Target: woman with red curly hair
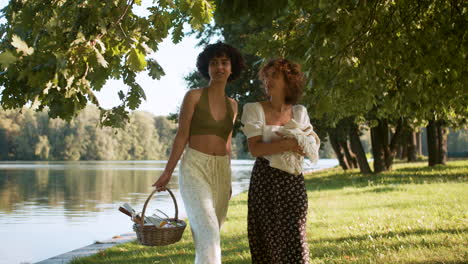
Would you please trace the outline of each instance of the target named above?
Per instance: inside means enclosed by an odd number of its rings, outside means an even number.
[[[288,151],[298,153],[300,157],[304,156],[303,150],[296,139],[283,137],[277,132],[287,124],[294,121],[304,125],[310,125],[310,120],[306,108],[297,104],[303,90],[304,78],[299,65],[284,59],[270,60],[260,71],[259,77],[263,81],[268,100],[260,102],[249,103],[244,106],[242,118],[243,130],[248,139],[249,151],[256,159],[252,172],[248,196],[248,234],[252,263],[273,263],[278,264],[309,263],[309,253],[306,236],[306,219],[308,206],[306,189],[302,172],[297,175],[288,172],[287,163],[283,163],[286,167],[272,167],[273,162],[281,158],[283,153]]]

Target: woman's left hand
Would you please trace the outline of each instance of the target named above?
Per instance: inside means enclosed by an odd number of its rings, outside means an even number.
[[[301,146],[300,146],[295,138],[286,138],[283,134],[279,132],[275,132],[278,136],[282,137],[282,140],[288,141],[288,145],[290,146],[290,151],[294,152],[302,156],[304,156],[306,155],[303,150]]]
[[[302,156],[306,156],[306,155],[301,146],[298,145],[297,147],[292,150],[294,152]]]
[[[298,148],[292,151],[302,156],[306,156],[306,154],[303,150],[302,147],[298,146]]]

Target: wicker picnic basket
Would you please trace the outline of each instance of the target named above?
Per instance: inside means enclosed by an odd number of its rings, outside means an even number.
[[[162,246],[172,244],[178,242],[181,238],[184,231],[186,227],[185,221],[178,219],[178,206],[175,197],[171,191],[168,188],[167,190],[171,196],[175,206],[175,218],[166,219],[177,223],[176,227],[161,227],[153,225],[144,225],[145,213],[148,203],[151,198],[157,191],[155,190],[151,193],[145,202],[140,220],[140,222],[133,225],[133,229],[137,235],[137,239],[140,244],[148,246]]]

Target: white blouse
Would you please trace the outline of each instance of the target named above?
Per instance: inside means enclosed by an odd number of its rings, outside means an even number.
[[[243,112],[241,119],[243,126],[242,130],[248,139],[249,138],[261,135],[263,142],[268,143],[274,139],[278,139],[280,138],[275,132],[281,129],[283,126],[273,125],[266,125],[266,121],[263,106],[258,102],[253,103],[248,103],[244,105]],[[293,120],[303,125],[310,125],[310,120],[308,115],[307,110],[303,105],[294,105],[292,108],[293,116]],[[281,159],[281,152],[277,154],[269,155],[263,157],[271,162],[277,159]]]

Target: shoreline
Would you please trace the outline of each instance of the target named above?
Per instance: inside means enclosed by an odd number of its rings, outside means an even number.
[[[96,241],[95,243],[84,246],[80,248],[75,249],[37,262],[32,263],[26,262],[27,263],[21,262],[21,264],[67,264],[75,258],[80,257],[84,257],[99,253],[101,251],[110,248],[119,244],[130,242],[137,239],[136,233],[134,232],[122,233],[124,234],[114,236],[111,238],[106,240]],[[246,190],[231,197],[231,199],[247,191]],[[326,168],[324,169],[320,169],[320,171],[328,169],[332,168]]]
[[[96,241],[95,243],[70,251],[50,258],[34,263],[37,264],[66,264],[75,258],[80,257],[84,257],[92,255],[100,252],[100,251],[114,246],[120,244],[133,241],[136,237],[136,233],[132,232],[115,236],[108,240]]]

